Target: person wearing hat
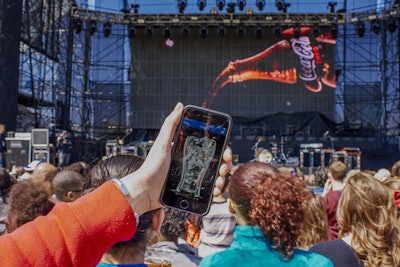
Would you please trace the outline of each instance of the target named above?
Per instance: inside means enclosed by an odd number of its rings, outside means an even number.
[[[40,160],[35,160],[31,162],[28,165],[24,166],[23,167],[23,168],[25,172],[18,178],[22,180],[31,178],[33,173],[33,172],[38,165],[43,162]]]

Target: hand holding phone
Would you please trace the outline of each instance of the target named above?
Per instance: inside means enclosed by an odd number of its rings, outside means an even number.
[[[217,177],[223,154],[229,139],[232,123],[231,117],[227,114],[212,110],[189,105],[184,108],[183,116],[174,138],[174,142],[171,165],[168,174],[160,199],[163,205],[193,213],[200,214],[206,214],[211,204],[215,180]]]

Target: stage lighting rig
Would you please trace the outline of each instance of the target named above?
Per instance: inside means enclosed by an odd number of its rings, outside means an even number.
[[[265,4],[265,0],[257,0],[256,3],[256,5],[259,11],[263,11]]]
[[[185,38],[189,36],[190,31],[188,26],[184,26],[181,30],[181,36]]]
[[[226,33],[226,27],[224,25],[220,25],[217,29],[217,36],[220,37],[224,37]]]
[[[315,38],[319,36],[320,34],[320,29],[318,25],[314,25],[312,29],[312,33]]]
[[[300,25],[301,24],[297,23],[293,26],[293,34],[296,39],[299,39],[301,34],[301,30]]]
[[[187,6],[187,0],[178,0],[178,5],[179,13],[183,13],[185,9]]]
[[[112,31],[112,25],[110,21],[108,19],[103,25],[103,33],[105,38],[107,38],[111,35]]]
[[[380,22],[379,20],[375,20],[373,21],[372,21],[371,25],[371,29],[375,34],[379,34],[380,30]]]
[[[264,31],[262,27],[263,26],[258,25],[255,29],[255,34],[256,38],[262,38]]]
[[[152,26],[147,26],[145,29],[145,36],[147,37],[151,37],[153,34],[153,30]]]
[[[356,27],[357,35],[360,37],[364,37],[365,31],[365,23],[362,21],[358,21]]]
[[[199,32],[200,38],[204,39],[205,38],[206,38],[208,33],[207,26],[201,26]]]
[[[287,8],[291,6],[291,4],[289,3],[285,3],[285,1],[283,0],[275,0],[275,7],[276,7],[278,11],[282,11],[282,13],[287,13]]]
[[[280,25],[276,25],[273,29],[273,33],[274,37],[280,38],[282,33],[282,30]]]
[[[244,0],[237,0],[237,5],[240,11],[244,11],[244,9],[246,5],[246,1]]]
[[[330,10],[330,13],[334,13],[335,11],[335,7],[337,4],[337,2],[329,2],[327,8],[331,9]]]
[[[392,16],[389,20],[389,22],[387,26],[388,31],[392,33],[396,31],[397,26],[396,25],[396,21]]]
[[[165,39],[166,39],[170,38],[171,34],[171,29],[169,27],[165,27],[163,31],[163,35]]]
[[[138,4],[132,4],[131,7],[133,9],[133,13],[135,14],[138,14],[138,12],[140,5]]]
[[[197,3],[198,7],[200,11],[203,11],[206,5],[206,0],[198,0]]]
[[[335,23],[333,23],[331,24],[330,33],[333,38],[337,38],[338,32],[338,25]]]
[[[226,8],[227,13],[230,13],[231,14],[235,12],[235,6],[236,4],[231,2],[231,3],[226,4],[228,5],[227,10]]]
[[[236,30],[236,32],[238,36],[239,37],[241,38],[245,36],[246,30],[244,26],[243,25],[239,25]]]
[[[97,30],[97,24],[96,20],[92,19],[91,19],[89,23],[89,31],[90,35],[94,35],[94,34]]]
[[[73,20],[73,24],[74,30],[76,34],[80,34],[80,33],[82,30],[83,26],[83,22],[81,18],[76,18]]]
[[[219,11],[222,11],[225,5],[225,0],[217,0],[216,2],[216,6],[217,6]]]
[[[132,25],[129,25],[128,32],[129,38],[133,38],[136,37],[137,31],[134,25],[130,24]]]

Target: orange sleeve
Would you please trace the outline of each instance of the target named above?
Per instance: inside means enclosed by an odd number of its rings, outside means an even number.
[[[100,260],[104,252],[113,244],[117,242],[130,239],[136,231],[136,222],[133,211],[126,198],[117,186],[112,182],[107,182],[89,194],[71,203],[58,203],[47,216],[42,216],[33,221],[22,226],[13,232],[0,237],[0,267],[10,266],[95,266]]]

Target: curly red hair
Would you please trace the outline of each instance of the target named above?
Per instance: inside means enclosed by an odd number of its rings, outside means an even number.
[[[284,173],[278,177],[271,179],[266,179],[257,189],[257,196],[251,201],[252,209],[250,212],[250,216],[252,223],[257,224],[265,236],[271,241],[272,247],[277,249],[284,258],[290,258],[297,246],[297,240],[301,233],[302,224],[307,213],[303,204],[305,200],[304,183],[298,179]]]
[[[303,182],[299,179],[290,175],[279,172],[276,168],[268,164],[257,162],[250,162],[243,165],[234,173],[230,182],[229,190],[231,198],[242,215],[247,219],[249,224],[254,226],[258,226],[265,236],[271,243],[271,247],[278,250],[284,259],[290,259],[297,245],[297,240],[301,233],[302,224],[307,215],[305,202],[307,197],[306,189]]]

